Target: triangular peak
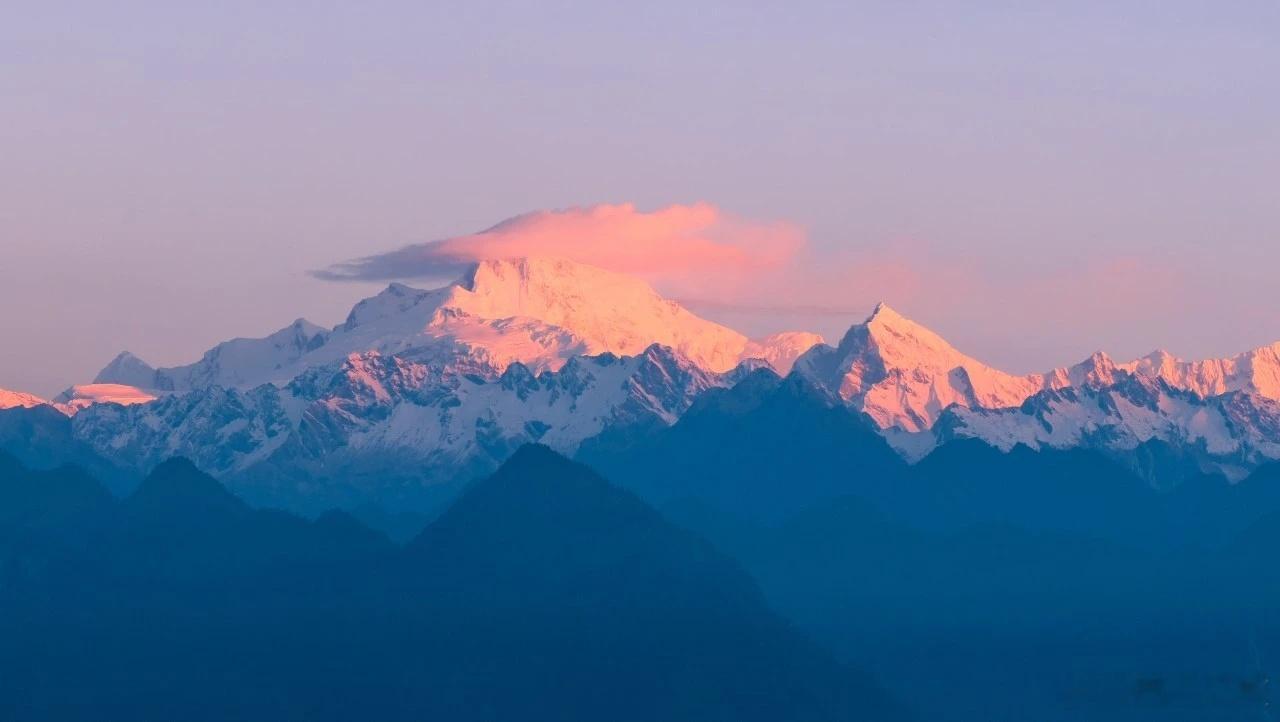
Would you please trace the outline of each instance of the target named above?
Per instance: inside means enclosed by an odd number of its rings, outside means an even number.
[[[892,323],[896,321],[908,320],[891,307],[884,301],[879,301],[865,321],[864,324],[881,323]]]
[[[1099,350],[1092,353],[1083,363],[1084,364],[1096,368],[1114,368],[1116,365],[1112,358],[1105,351]]]
[[[326,333],[329,329],[312,322],[305,318],[299,317],[292,322],[288,328],[305,335],[309,337],[319,333]]]
[[[122,384],[144,388],[150,388],[155,386],[155,377],[156,369],[129,351],[122,351],[104,367],[94,378],[93,383],[98,384]]]
[[[948,363],[957,361],[961,354],[945,339],[930,329],[903,315],[884,302],[879,302],[862,326],[868,335],[884,353],[896,356],[901,355],[911,356],[924,353],[943,356]]]
[[[425,293],[425,291],[400,282],[391,282],[385,289],[378,294],[378,296],[385,295],[399,297],[412,296]]]
[[[125,350],[116,355],[112,360],[109,365],[131,363],[138,363],[146,365],[146,362],[139,357],[128,350]]]
[[[138,487],[124,502],[128,512],[155,515],[166,523],[181,524],[227,514],[245,514],[250,508],[217,480],[201,471],[194,463],[184,457],[172,457],[156,466],[143,480]]]
[[[339,328],[353,329],[358,326],[397,316],[416,305],[433,292],[412,287],[402,283],[393,282],[377,294],[357,302],[352,308],[343,324]]]

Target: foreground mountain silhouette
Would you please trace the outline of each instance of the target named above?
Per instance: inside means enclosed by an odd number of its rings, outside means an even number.
[[[660,507],[689,500],[747,520],[779,521],[814,504],[850,493],[867,493],[873,488],[901,487],[908,467],[888,446],[871,423],[842,406],[832,404],[803,379],[794,376],[782,379],[767,369],[759,369],[732,388],[708,390],[674,426],[633,435],[623,431],[602,435],[583,445],[576,457]]]
[[[1138,448],[1132,457],[1117,458],[1102,450],[1014,448],[1004,452],[975,439],[956,438],[915,464],[907,464],[876,432],[875,420],[829,400],[794,374],[783,380],[766,370],[758,370],[732,388],[708,390],[673,426],[602,435],[583,445],[575,456],[669,515],[731,549],[759,530],[852,495],[912,527],[949,533],[982,524],[1009,524],[1032,529],[1084,535],[1142,548],[1212,545],[1231,538],[1271,511],[1280,511],[1277,464],[1264,465],[1236,484],[1196,470],[1177,447],[1153,442]],[[1177,480],[1166,488],[1154,488],[1151,477]]]
[[[33,407],[0,408],[0,451],[8,454],[29,468],[51,469],[67,464],[80,466],[114,491],[120,492],[133,487],[138,482],[136,477],[109,461],[93,449],[91,445],[76,437],[71,420],[51,406],[41,405]]]
[[[492,477],[477,482],[406,548],[395,547],[343,515],[326,515],[312,523],[284,513],[249,509],[185,461],[172,461],[156,469],[130,498],[94,508],[95,524],[73,523],[96,530],[74,543],[57,545],[33,531],[32,519],[57,519],[63,494],[32,495],[40,474],[0,460],[0,496],[27,498],[27,512],[0,520],[0,679],[0,717],[7,719],[316,719],[585,720],[900,719],[897,709],[872,682],[836,662],[767,610],[750,577],[705,541],[673,526],[630,494],[542,447],[524,447]]]

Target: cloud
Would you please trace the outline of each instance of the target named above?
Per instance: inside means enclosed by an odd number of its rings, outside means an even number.
[[[805,244],[805,232],[792,224],[751,221],[733,216],[710,204],[674,205],[646,213],[630,203],[532,212],[514,217],[481,232],[410,245],[391,251],[350,260],[313,272],[314,277],[334,281],[373,281],[422,278],[442,279],[459,275],[476,260],[539,256],[563,258],[643,277],[671,288],[713,279],[717,285],[735,285],[788,263]]]

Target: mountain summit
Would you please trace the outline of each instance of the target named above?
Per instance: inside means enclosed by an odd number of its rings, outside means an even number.
[[[1280,400],[1280,342],[1229,358],[1185,362],[1162,350],[1130,362],[1118,363],[1101,351],[1077,364],[1037,374],[1015,375],[996,369],[960,352],[939,335],[880,302],[865,322],[852,326],[837,346],[816,345],[795,362],[795,370],[831,395],[868,414],[881,428],[915,432],[930,430],[949,406],[980,410],[1016,409],[1037,393],[1068,388],[1097,388],[1120,383],[1131,377],[1160,382],[1171,388],[1205,398],[1238,391],[1274,401]]]
[[[845,402],[866,412],[883,428],[896,427],[912,432],[930,428],[944,409],[953,404],[983,408],[1015,407],[1031,394],[1043,388],[1043,380],[1036,376],[1015,376],[986,365],[958,351],[938,334],[903,316],[882,302],[863,323],[852,326],[837,346],[816,345],[796,362],[797,371]]]
[[[44,399],[29,393],[9,390],[0,388],[0,409],[19,408],[29,408],[49,403]]]
[[[456,282],[441,288],[423,291],[397,282],[354,306],[345,322],[328,331],[301,319],[265,338],[230,340],[208,351],[200,361],[186,366],[154,370],[133,356],[123,353],[98,375],[96,382],[137,385],[173,392],[215,386],[249,388],[265,383],[285,383],[306,370],[362,353],[403,354],[419,359],[465,359],[468,365],[497,375],[516,362],[535,372],[559,369],[570,357],[606,353],[637,355],[654,343],[670,347],[706,370],[724,373],[748,358],[763,359],[784,374],[798,356],[822,338],[812,333],[784,333],[753,341],[734,330],[699,317],[673,301],[664,299],[641,279],[554,257],[480,261]]]
[[[1187,455],[1189,467],[1241,478],[1259,465],[1280,457],[1280,345],[1273,344],[1231,358],[1186,362],[1160,351],[1130,362],[1117,362],[1101,351],[1077,364],[1043,373],[1017,376],[995,369],[958,351],[935,333],[880,303],[866,321],[851,328],[837,347],[817,345],[796,362],[795,371],[836,400],[869,416],[897,452],[914,461],[956,438],[976,438],[1005,451],[1019,445],[1035,448],[1098,448],[1142,466],[1142,449],[1162,443]]]

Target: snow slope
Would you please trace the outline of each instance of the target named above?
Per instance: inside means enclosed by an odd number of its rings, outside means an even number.
[[[1172,387],[1191,391],[1206,397],[1237,391],[1254,393],[1269,399],[1280,400],[1280,341],[1229,358],[1194,361],[1181,360],[1166,351],[1158,350],[1140,359],[1118,365],[1117,368],[1148,378],[1157,378],[1166,382]]]
[[[1121,370],[1107,385],[1087,385],[1042,391],[1015,408],[993,410],[952,407],[933,430],[938,444],[953,438],[977,438],[1006,451],[1019,444],[1034,448],[1091,448],[1122,454],[1135,452],[1144,445],[1157,440],[1190,456],[1200,470],[1221,472],[1229,478],[1241,478],[1261,463],[1280,458],[1280,402],[1249,391],[1234,391],[1205,398],[1193,390],[1173,388],[1167,381]]]
[[[29,408],[49,403],[47,401],[37,396],[28,393],[8,390],[0,388],[0,409],[17,408]]]
[[[364,479],[370,493],[400,484],[411,485],[456,478],[491,469],[524,442],[538,441],[566,453],[607,427],[674,423],[701,391],[733,383],[742,372],[719,374],[706,370],[670,348],[653,345],[634,356],[602,355],[572,358],[557,370],[537,374],[516,362],[494,379],[449,364],[417,361],[374,351],[352,355],[333,364],[308,370],[283,388],[268,384],[249,390],[217,387],[167,395],[153,402],[134,406],[93,406],[73,418],[74,434],[125,468],[144,470],[174,455],[188,456],[201,468],[224,477],[304,476],[309,484],[320,478],[347,485]]]
[[[122,384],[102,383],[72,386],[53,399],[52,405],[69,416],[93,405],[107,403],[129,405],[146,403],[155,399],[155,395],[137,387]]]
[[[852,326],[837,347],[817,345],[796,360],[795,370],[820,388],[867,414],[882,428],[915,434],[930,429],[949,406],[988,410],[1017,408],[1034,395],[1047,390],[1109,386],[1130,377],[1162,382],[1170,388],[1207,398],[1239,390],[1280,402],[1280,342],[1230,358],[1187,362],[1160,351],[1130,362],[1117,363],[1104,353],[1096,353],[1080,363],[1039,374],[1013,375],[989,366],[958,351],[937,334],[881,303],[864,323]]]
[[[994,369],[958,351],[938,335],[880,303],[866,321],[850,328],[837,347],[817,345],[798,359],[795,365],[797,372],[846,403],[867,413],[881,428],[896,427],[913,433],[930,428],[945,408],[953,404],[981,408],[999,408],[1015,406],[1043,387],[1045,381],[1040,376],[1016,376]]]

